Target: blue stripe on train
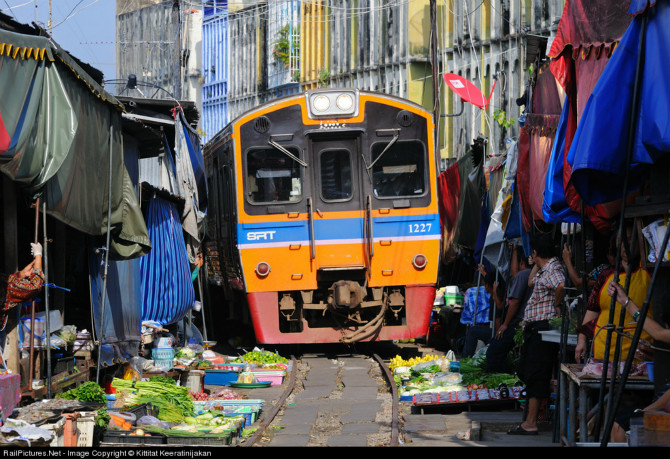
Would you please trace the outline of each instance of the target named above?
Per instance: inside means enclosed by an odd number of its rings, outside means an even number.
[[[309,227],[309,222],[305,221],[293,222],[277,222],[247,223],[238,225],[238,242],[241,247],[272,244],[281,245],[291,242],[305,242],[310,240]],[[374,239],[383,238],[434,238],[440,235],[439,214],[426,214],[428,215],[408,216],[378,217],[373,218],[373,235]],[[314,220],[315,238],[317,242],[334,241],[345,241],[360,242],[364,237],[364,228],[365,220],[361,218]]]

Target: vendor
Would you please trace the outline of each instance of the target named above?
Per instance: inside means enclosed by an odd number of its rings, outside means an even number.
[[[610,315],[611,297],[608,292],[608,286],[614,279],[616,272],[615,266],[610,266],[601,273],[596,282],[587,303],[586,310],[582,324],[577,328],[578,340],[575,350],[575,359],[578,363],[584,361],[588,353],[588,341],[592,338],[593,358],[600,360],[604,358],[607,336],[607,328]],[[651,277],[648,271],[640,265],[640,255],[636,244],[632,244],[630,239],[632,231],[630,227],[626,228],[631,249],[630,260],[626,250],[621,250],[618,278],[620,284],[625,285],[628,271],[631,276],[628,295],[636,304],[642,304],[651,283]],[[631,315],[627,313],[624,322],[624,331],[629,332],[635,328]],[[630,340],[622,339],[621,344],[622,359],[626,359],[630,346]],[[620,317],[621,303],[616,303],[613,317]],[[611,340],[609,355],[613,356],[617,339]],[[644,331],[640,338],[646,341],[650,340],[649,334]],[[615,251],[618,243],[616,236],[613,246]]]
[[[495,273],[491,272],[479,271],[484,273],[484,286],[479,288],[475,287],[471,288],[466,291],[464,309],[461,318],[461,323],[467,324],[471,321],[465,336],[465,342],[462,357],[471,357],[476,353],[478,342],[481,341],[487,346],[492,339],[493,333],[491,325],[495,302],[500,300],[504,295],[504,288],[498,286]]]
[[[642,409],[628,408],[620,410],[617,414],[612,429],[609,441],[621,443],[626,441],[626,433],[630,428],[630,421],[632,417],[642,416],[644,411],[664,411],[670,400],[670,390],[668,390],[656,400]],[[614,281],[610,281],[607,287],[607,294],[616,298],[617,303],[624,305],[627,312],[632,318],[634,322],[639,321],[640,311],[639,307],[626,293],[623,287]],[[643,330],[649,334],[655,340],[670,343],[670,330],[667,324],[662,325],[650,317],[645,317],[643,324]]]
[[[42,269],[42,245],[39,242],[35,243],[31,243],[31,252],[33,259],[27,266],[18,272],[10,275],[7,279],[0,280],[0,300],[3,305],[0,315],[0,331],[4,330],[6,326],[9,312],[8,311],[26,301],[32,300],[42,288],[44,284],[44,275]]]

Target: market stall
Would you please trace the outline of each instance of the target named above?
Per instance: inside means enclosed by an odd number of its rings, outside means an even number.
[[[265,403],[264,399],[250,399],[242,389],[267,387],[282,383],[289,361],[278,354],[258,349],[236,356],[222,355],[200,346],[191,345],[183,348],[172,348],[169,369],[152,359],[134,358],[106,384],[89,381],[58,394],[53,399],[43,399],[18,408],[18,383],[15,391],[10,390],[19,375],[1,375],[3,411],[8,413],[0,432],[0,443],[20,442],[19,437],[28,435],[38,444],[45,446],[143,446],[166,445],[201,446],[225,446],[237,443],[259,419]],[[235,380],[205,385],[205,373],[234,371]],[[16,398],[9,397],[16,392]]]
[[[485,354],[480,352],[473,357],[456,360],[453,356],[443,357],[432,355],[405,360],[398,356],[390,360],[389,369],[393,372],[395,381],[399,389],[400,401],[409,402],[422,411],[429,407],[451,407],[460,406],[460,408],[469,409],[475,405],[487,405],[502,407],[503,404],[515,404],[524,398],[524,389],[517,377],[511,374],[486,372]]]

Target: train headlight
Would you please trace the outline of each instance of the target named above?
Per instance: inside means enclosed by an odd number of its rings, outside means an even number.
[[[354,104],[354,103],[353,99],[351,95],[347,93],[338,96],[336,100],[336,104],[339,109],[345,111],[350,111]]]
[[[420,254],[418,254],[413,258],[412,263],[413,265],[416,269],[421,270],[425,268],[427,264],[427,259],[424,255]]]
[[[319,89],[306,92],[306,98],[309,117],[313,119],[338,119],[357,117],[359,108],[358,105],[359,94],[358,90],[346,89]]]
[[[269,264],[265,262],[259,262],[256,266],[255,270],[256,274],[260,277],[265,277],[270,273],[271,269]]]
[[[320,95],[320,96],[315,97],[313,101],[313,107],[316,112],[324,112],[330,108],[330,101],[328,97],[324,95]]]

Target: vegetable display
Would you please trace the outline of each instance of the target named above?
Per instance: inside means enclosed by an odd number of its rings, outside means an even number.
[[[183,423],[174,426],[169,429],[154,425],[143,425],[144,431],[159,433],[168,436],[210,437],[228,436],[231,431],[237,429],[243,422],[243,417],[239,416],[229,416],[219,413],[209,411],[200,415],[185,417]]]
[[[95,382],[90,381],[84,383],[77,387],[56,395],[56,398],[60,398],[85,402],[104,403],[107,401],[105,393],[102,387]]]
[[[453,363],[446,358],[433,355],[405,360],[398,356],[390,360],[389,368],[394,370],[394,380],[400,389],[400,396],[411,396],[423,393],[464,393],[470,391],[481,391],[487,389],[496,389],[502,384],[512,387],[518,383],[518,379],[515,375],[504,373],[488,373],[485,356],[476,355],[471,358],[463,358],[458,363],[458,372],[451,370]]]
[[[408,360],[404,360],[401,356],[397,356],[391,359],[389,365],[389,369],[393,372],[396,368],[403,367],[411,367],[417,364],[430,362],[436,360],[440,359],[442,357],[435,355],[427,355],[422,357],[413,357]]]
[[[257,351],[251,351],[244,354],[244,356],[239,357],[232,362],[235,363],[252,363],[260,365],[269,364],[288,363],[288,359],[285,358],[275,353],[267,351],[259,350]]]
[[[185,417],[192,416],[194,411],[193,401],[189,395],[189,391],[187,387],[177,386],[173,384],[157,381],[133,381],[114,378],[111,385],[119,391],[124,392],[122,399],[127,406],[134,406],[149,403],[158,408],[158,418],[163,421],[172,422],[182,422]]]

